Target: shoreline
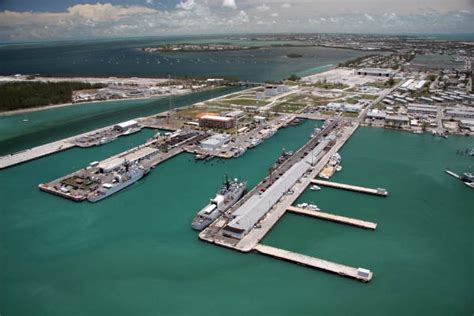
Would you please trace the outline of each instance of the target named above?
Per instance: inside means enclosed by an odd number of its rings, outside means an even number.
[[[81,102],[73,103],[72,102],[53,105],[47,105],[31,108],[22,109],[14,110],[10,111],[0,112],[0,117],[35,112],[37,111],[53,109],[65,107],[77,105],[91,105],[97,103],[117,101],[119,102],[123,101],[144,99],[161,98],[165,96],[153,96],[151,97],[142,97],[126,98],[120,99],[98,100],[85,102]],[[189,94],[188,93],[184,93],[179,95]],[[175,96],[177,95],[172,95]]]
[[[72,102],[60,104],[52,105],[47,105],[31,108],[22,109],[14,110],[10,111],[0,112],[0,117],[13,116],[11,115],[24,114],[44,110],[54,109],[59,108],[77,105],[92,105],[96,103],[100,103],[111,102],[115,101],[118,102],[134,100],[154,99],[158,99],[167,97],[172,96],[170,97],[175,97],[187,95],[193,93],[201,92],[216,89],[223,88],[221,87],[218,87],[210,89],[204,89],[196,91],[189,91],[182,93],[178,94],[166,95],[160,95],[144,97],[137,97],[117,99],[101,100],[82,102],[72,103]]]

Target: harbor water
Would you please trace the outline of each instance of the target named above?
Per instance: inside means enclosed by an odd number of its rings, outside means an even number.
[[[390,196],[383,198],[325,188],[318,192],[308,191],[297,201],[317,204],[325,211],[376,222],[380,225],[375,232],[290,214],[284,216],[262,243],[350,265],[368,268],[374,272],[374,279],[367,284],[256,254],[244,254],[199,241],[190,224],[195,215],[208,201],[222,184],[224,173],[247,180],[252,187],[264,177],[283,149],[295,150],[307,141],[315,125],[315,121],[306,121],[301,125],[280,130],[276,135],[237,159],[195,162],[192,155],[182,154],[160,165],[136,184],[98,203],[76,203],[39,191],[36,184],[58,177],[142,142],[152,135],[154,131],[144,130],[99,147],[69,150],[0,171],[0,188],[2,203],[0,210],[0,315],[203,315],[239,315],[465,315],[473,312],[473,224],[472,189],[444,173],[446,166],[458,173],[472,169],[472,157],[457,154],[458,150],[472,146],[472,140],[464,137],[436,138],[432,136],[365,128],[359,129],[341,151],[343,169],[334,177],[335,181],[363,186],[387,188]]]
[[[280,80],[294,74],[305,75],[307,70],[316,67],[335,67],[339,62],[369,54],[367,52],[319,47],[272,47],[271,44],[283,44],[282,42],[244,41],[214,38],[211,42],[225,42],[240,46],[264,46],[259,49],[213,52],[161,52],[149,53],[141,50],[146,47],[178,42],[195,43],[209,42],[201,38],[191,38],[145,39],[126,39],[106,41],[89,41],[30,43],[0,46],[0,75],[27,74],[35,74],[59,76],[85,76],[166,77],[170,75],[174,77],[225,77],[262,82],[269,80]],[[287,54],[298,54],[302,56],[298,58],[288,58]],[[298,44],[293,41],[288,44]]]

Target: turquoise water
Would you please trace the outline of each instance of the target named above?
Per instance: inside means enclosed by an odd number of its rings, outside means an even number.
[[[224,39],[220,38],[170,38],[164,39],[143,38],[102,41],[55,42],[44,43],[7,45],[0,46],[0,75],[11,75],[15,73],[68,76],[113,76],[166,77],[170,75],[174,77],[229,77],[261,82],[286,78],[292,74],[303,73],[309,69],[331,64],[336,65],[345,60],[362,56],[366,52],[316,47],[267,47],[276,42],[253,42]],[[259,44],[266,47],[258,50],[211,52],[178,52],[148,53],[140,50],[144,47],[175,42],[229,42],[239,45]],[[303,58],[287,58],[286,55],[291,53],[302,54]],[[277,42],[281,44],[286,42]]]
[[[342,150],[344,168],[333,180],[361,185],[386,187],[391,195],[386,199],[323,188],[320,192],[306,192],[299,201],[314,202],[330,212],[378,222],[378,230],[370,231],[293,215],[285,215],[266,239],[264,243],[347,264],[369,268],[375,272],[373,282],[366,284],[256,254],[243,254],[199,241],[190,224],[195,214],[219,188],[224,173],[247,179],[252,186],[265,176],[270,165],[277,159],[282,149],[295,150],[307,140],[316,123],[307,121],[301,125],[281,130],[271,139],[237,159],[195,163],[192,155],[182,154],[160,165],[138,183],[115,195],[96,204],[71,202],[37,190],[37,184],[75,170],[94,160],[101,159],[141,142],[153,134],[148,129],[100,147],[70,150],[0,171],[0,189],[3,204],[0,213],[0,314],[6,315],[238,315],[470,315],[473,309],[473,254],[471,189],[443,173],[445,166],[459,172],[472,168],[472,157],[455,155],[457,150],[472,146],[472,139],[461,137],[440,138],[367,128],[360,129]]]
[[[169,109],[188,105],[236,91],[242,88],[236,87],[228,87],[169,98],[158,98],[90,103],[83,103],[69,106],[7,116],[0,116],[0,155],[3,155],[82,133],[98,128],[135,118],[146,116],[165,111]]]

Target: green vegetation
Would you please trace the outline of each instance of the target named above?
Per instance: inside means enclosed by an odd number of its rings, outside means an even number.
[[[343,115],[341,116],[348,117],[358,117],[359,113],[349,112],[345,112],[341,114]]]
[[[321,114],[329,116],[335,116],[337,113],[333,111],[321,111]]]
[[[291,81],[299,81],[301,78],[295,74],[292,74],[289,78],[288,76],[288,80]]]
[[[350,104],[357,104],[359,100],[356,98],[349,98],[344,101]]]
[[[345,84],[337,82],[328,82],[325,80],[321,81],[319,81],[312,84],[311,86],[318,88],[329,89],[344,89],[349,88],[349,86]]]
[[[366,59],[372,57],[379,56],[381,55],[373,54],[371,55],[367,55],[355,58],[338,64],[338,67],[357,67],[360,63]]]
[[[10,82],[0,85],[0,111],[7,111],[21,109],[38,107],[41,106],[67,103],[72,101],[73,91],[91,89],[97,89],[104,86],[100,84],[92,84],[80,82]]]
[[[378,96],[376,95],[367,94],[363,94],[360,96],[364,99],[370,100],[374,100],[378,98]]]
[[[365,84],[368,86],[371,86],[376,87],[382,89],[388,88],[392,87],[400,81],[399,79],[390,78],[384,82],[376,81]]]
[[[249,106],[264,106],[270,103],[269,101],[260,100],[252,99],[226,99],[224,100],[220,100],[220,103],[228,105],[232,105]]]
[[[429,81],[434,82],[438,76],[434,74],[430,74],[427,78]]]
[[[299,103],[295,103],[283,102],[285,103],[281,103],[276,106],[272,108],[272,110],[277,112],[292,113],[297,113],[304,109],[307,106],[304,104]]]

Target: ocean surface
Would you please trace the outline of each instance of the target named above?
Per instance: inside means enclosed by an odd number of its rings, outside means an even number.
[[[335,67],[340,62],[367,54],[366,52],[348,50],[313,47],[270,47],[276,42],[262,42],[219,39],[206,40],[193,38],[146,39],[142,38],[104,41],[55,42],[5,45],[0,46],[0,75],[25,74],[35,74],[61,76],[112,76],[165,77],[169,75],[176,77],[228,77],[261,82],[268,80],[279,80],[288,77],[292,74],[305,75],[309,69]],[[222,42],[240,45],[262,45],[266,47],[256,50],[213,52],[177,52],[147,53],[140,49],[144,47],[179,42],[198,43],[203,42]],[[285,55],[295,52],[304,56],[300,58],[289,58]],[[291,42],[287,44],[296,44]]]
[[[262,243],[374,271],[374,280],[367,284],[256,254],[244,254],[199,241],[190,224],[196,212],[202,208],[221,185],[225,173],[248,181],[251,187],[260,181],[284,148],[294,150],[306,142],[316,122],[307,120],[301,125],[280,130],[275,136],[237,159],[195,162],[192,155],[182,154],[160,165],[138,183],[98,203],[76,203],[39,191],[37,184],[50,180],[143,142],[154,132],[145,130],[99,147],[70,150],[0,171],[0,191],[2,195],[0,214],[0,315],[223,315],[300,315],[470,315],[474,309],[472,213],[472,189],[442,172],[447,167],[457,172],[472,170],[472,157],[457,154],[458,150],[472,146],[472,139],[463,137],[440,138],[379,129],[360,128],[342,150],[343,170],[335,176],[334,181],[389,189],[389,197],[383,198],[325,188],[318,192],[308,191],[298,201],[312,202],[329,212],[377,222],[379,226],[375,232],[290,214],[284,216]]]

